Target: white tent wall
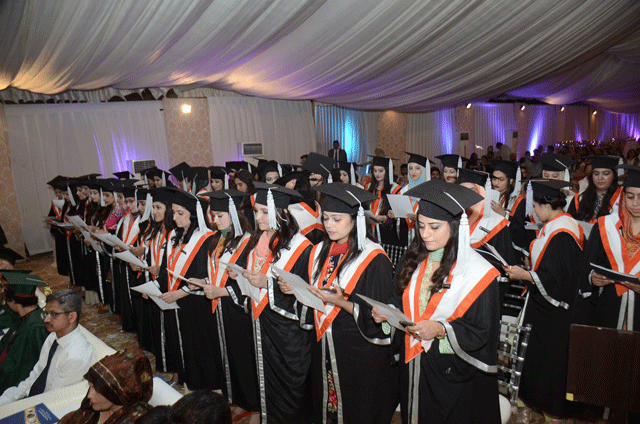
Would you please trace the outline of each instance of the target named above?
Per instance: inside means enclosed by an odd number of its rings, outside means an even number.
[[[330,105],[314,105],[315,117],[316,151],[322,154],[326,154],[328,150],[333,148],[333,140],[339,140],[341,148],[346,151],[348,161],[358,163],[369,161],[367,155],[372,155],[377,145],[378,127],[378,112],[361,111]]]
[[[32,255],[53,249],[53,241],[41,218],[47,214],[53,194],[45,183],[57,175],[76,176],[100,171],[106,177],[111,177],[113,172],[130,169],[129,160],[155,158],[159,167],[166,167],[169,163],[162,101],[147,102],[43,105],[8,105],[4,107],[7,124],[13,177],[21,223],[24,243]]]
[[[308,101],[287,101],[253,98],[227,97],[208,98],[211,131],[212,149],[215,163],[223,163],[227,161],[240,160],[238,148],[238,143],[253,143],[262,142],[264,146],[263,158],[276,160],[281,163],[288,163],[297,164],[301,155],[314,151],[316,146],[312,103]],[[249,158],[244,158],[253,164],[257,163]]]
[[[406,151],[426,156],[432,161],[436,155],[451,153],[459,153],[460,137],[456,124],[455,113],[455,108],[448,108],[433,112],[425,113],[416,113],[408,114],[407,123]],[[402,152],[400,152],[402,164],[406,162],[407,156]],[[441,165],[437,161],[436,166]]]

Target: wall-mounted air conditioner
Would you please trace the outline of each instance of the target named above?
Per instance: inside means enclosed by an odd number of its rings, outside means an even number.
[[[156,166],[156,162],[155,159],[145,159],[141,160],[131,160],[131,172],[136,174],[137,178],[142,179],[143,177],[141,172],[145,170]]]
[[[247,157],[253,157],[264,156],[263,149],[263,143],[238,143],[238,152],[239,156],[243,159]]]

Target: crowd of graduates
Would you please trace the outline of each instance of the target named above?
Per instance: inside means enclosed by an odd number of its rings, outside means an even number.
[[[591,269],[590,262],[626,274],[640,274],[640,168],[614,155],[583,156],[580,151],[528,155],[519,162],[497,159],[479,169],[459,155],[439,155],[440,167],[424,156],[410,153],[400,175],[395,176],[391,157],[374,156],[360,178],[355,171],[362,167],[311,152],[300,167],[262,160],[255,166],[244,161],[209,167],[192,167],[184,162],[166,171],[153,167],[137,178],[126,170],[106,179],[94,174],[71,178],[58,176],[48,183],[56,191],[49,215],[60,224],[79,216],[87,225],[52,225],[59,273],[70,276],[71,283],[97,293],[105,309],[121,316],[123,330],[136,332],[140,347],[155,354],[157,367],[191,390],[220,389],[234,406],[234,419],[249,415],[251,423],[388,423],[400,403],[404,422],[499,422],[496,371],[500,316],[517,314],[532,330],[519,393],[524,404],[559,422],[576,410],[565,398],[570,324],[579,323],[631,330],[640,328],[634,311],[640,289],[631,283],[614,281]],[[325,307],[317,310],[297,299],[290,274],[300,277]],[[410,319],[399,327],[371,300],[394,305]],[[399,218],[388,201],[392,195],[407,196],[413,209]],[[127,247],[104,241],[99,235],[115,234]],[[158,290],[157,296],[132,290],[150,284]],[[127,250],[145,264],[135,263],[115,254]],[[389,259],[388,251],[399,248],[405,253],[398,261]],[[517,289],[521,303],[509,302],[514,285]]]

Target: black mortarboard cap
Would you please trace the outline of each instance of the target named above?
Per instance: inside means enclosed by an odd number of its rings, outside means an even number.
[[[621,158],[617,156],[603,155],[596,156],[592,156],[590,157],[593,169],[600,168],[610,169],[612,170],[616,168],[620,163]]]
[[[460,168],[459,171],[457,181],[458,185],[466,182],[476,184],[484,187],[489,176],[489,174],[485,172],[475,170],[471,170]]]
[[[151,196],[153,201],[155,202],[172,203],[172,194],[171,187],[162,187],[160,188],[156,188],[150,189]]]
[[[131,179],[135,177],[135,175],[128,171],[122,171],[118,172],[114,172],[113,175],[119,179]]]
[[[171,203],[181,206],[193,214],[196,213],[197,203],[202,200],[190,193],[180,189],[176,187],[165,187]]]
[[[189,181],[194,181],[196,180],[201,181],[208,181],[209,176],[207,167],[192,167],[189,172]]]
[[[559,180],[539,179],[535,179],[530,181],[534,196],[535,197],[552,197],[565,196],[560,189],[566,188],[571,186],[570,182]]]
[[[298,171],[290,172],[285,175],[274,182],[274,184],[282,186],[284,186],[289,182],[294,179],[297,180],[301,179],[308,178],[310,174],[310,172],[306,170],[300,170],[302,171]]]
[[[519,165],[517,162],[502,160],[494,160],[492,162],[494,171],[498,171],[502,172],[510,179],[516,179]]]
[[[249,170],[249,166],[247,162],[243,161],[229,161],[225,163],[225,167],[230,171],[238,171],[242,169]]]
[[[367,202],[377,199],[377,197],[368,191],[353,185],[339,182],[318,186],[311,189],[326,194],[323,201],[322,207],[322,211],[329,212],[354,214],[358,212],[358,209],[361,204],[363,205]]]
[[[249,194],[241,192],[237,190],[229,189],[220,190],[204,193],[203,195],[209,197],[209,204],[211,212],[229,212],[229,197],[232,197],[237,208],[241,206],[244,197],[249,196]]]
[[[640,188],[640,166],[623,164],[624,165],[619,165],[615,168],[621,169],[625,169],[627,170],[625,178],[623,182],[623,187],[629,187]]]
[[[47,181],[47,185],[48,185],[55,189],[60,189],[64,190],[66,189],[68,177],[64,177],[64,176],[59,175],[48,182]]]
[[[331,171],[334,167],[336,162],[335,160],[329,157],[312,152],[308,156],[303,165],[302,168],[316,174],[322,175],[325,179],[329,176]]]
[[[227,168],[220,166],[212,166],[208,168],[212,179],[218,179],[223,180],[227,178],[228,172]]]
[[[564,156],[554,153],[545,153],[539,157],[534,159],[534,161],[542,164],[542,170],[545,171],[557,172],[561,172],[570,167],[575,163],[570,157]]]
[[[407,162],[408,163],[416,163],[426,168],[428,159],[427,157],[417,154],[404,151],[408,156],[409,154],[409,158]],[[457,168],[457,163],[456,166]]]
[[[407,191],[405,195],[418,198],[420,199],[418,213],[433,219],[451,222],[459,218],[463,211],[485,199],[474,191],[460,185],[447,183],[442,180],[434,179],[423,183]]]
[[[459,159],[461,159],[462,164],[470,159],[466,158],[456,154],[446,154],[435,157],[441,161],[443,167],[447,167],[456,169],[459,168]]]
[[[184,178],[188,178],[189,172],[191,168],[187,163],[183,161],[177,165],[169,169],[169,171],[178,181],[182,181]]]
[[[273,195],[275,207],[283,209],[288,207],[292,197],[300,198],[302,197],[298,191],[272,184],[268,184],[261,182],[255,182],[254,185],[258,191],[255,195],[255,203],[263,205],[267,205],[267,197],[269,189]]]

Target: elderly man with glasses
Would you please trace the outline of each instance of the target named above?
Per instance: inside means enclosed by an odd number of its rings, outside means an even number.
[[[73,290],[68,289],[58,291],[48,296],[44,312],[34,311],[32,313],[40,315],[49,334],[41,348],[38,360],[26,379],[15,386],[7,388],[0,398],[0,406],[20,399],[74,384],[80,382],[90,366],[96,361],[92,346],[78,327],[82,305],[81,297]]]

